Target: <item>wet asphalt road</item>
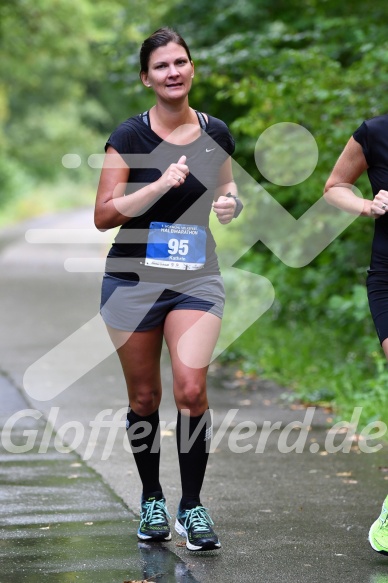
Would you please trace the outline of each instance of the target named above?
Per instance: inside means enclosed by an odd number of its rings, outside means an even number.
[[[178,534],[166,545],[139,545],[136,538],[137,518],[140,487],[131,454],[127,452],[121,412],[126,405],[125,389],[116,355],[96,357],[99,362],[63,392],[43,402],[24,390],[23,378],[27,370],[43,357],[42,386],[52,377],[52,387],[82,360],[110,352],[99,328],[87,331],[74,351],[63,348],[57,370],[51,370],[45,354],[81,328],[90,325],[98,312],[100,275],[96,273],[68,273],[63,264],[70,257],[104,257],[107,244],[30,244],[23,237],[27,228],[92,229],[90,209],[55,217],[48,217],[7,232],[0,243],[1,297],[0,324],[0,380],[2,439],[0,482],[0,582],[105,582],[110,583],[146,579],[170,583],[187,581],[210,582],[343,582],[388,583],[388,559],[373,552],[367,542],[368,528],[379,512],[387,490],[387,446],[376,453],[363,453],[354,441],[348,453],[326,453],[330,415],[321,410],[310,410],[309,430],[291,432],[286,445],[305,435],[301,453],[279,451],[283,429],[291,422],[305,419],[306,409],[288,406],[281,396],[284,391],[271,383],[236,378],[231,370],[212,365],[209,377],[209,400],[214,413],[214,434],[221,438],[211,456],[201,499],[215,520],[223,548],[219,553],[194,555],[181,546]],[[179,500],[179,479],[173,426],[176,414],[170,390],[171,377],[164,354],[162,420],[166,423],[163,440],[161,480],[172,516]],[[249,422],[250,435],[238,440],[239,422]],[[274,423],[282,424],[266,439],[266,427]],[[70,451],[64,452],[61,437],[68,443]],[[338,434],[336,444],[341,443],[345,434]],[[107,427],[101,427],[101,416]],[[245,446],[249,451],[236,451]]]

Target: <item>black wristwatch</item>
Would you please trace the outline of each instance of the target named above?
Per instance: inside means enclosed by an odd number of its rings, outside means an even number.
[[[243,209],[243,205],[244,206],[242,202],[238,197],[233,195],[230,192],[226,194],[227,197],[231,197],[235,199],[236,205],[233,217],[236,218],[238,217]]]

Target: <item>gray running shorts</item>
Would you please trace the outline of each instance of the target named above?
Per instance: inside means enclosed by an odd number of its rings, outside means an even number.
[[[163,323],[168,313],[173,310],[197,310],[211,313],[222,319],[225,297],[225,293],[222,277],[218,275],[212,275],[193,278],[187,281],[176,284],[153,283],[140,281],[136,282],[128,281],[106,274],[103,278],[101,294],[101,315],[105,323],[115,329],[127,331],[144,331],[154,329]]]

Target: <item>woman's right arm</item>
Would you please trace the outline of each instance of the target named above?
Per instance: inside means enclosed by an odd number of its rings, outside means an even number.
[[[369,201],[363,199],[358,197],[352,192],[351,187],[368,166],[360,144],[351,136],[333,169],[333,170],[326,183],[324,191],[324,197],[328,203],[348,212],[359,215],[369,216]]]
[[[109,145],[105,158],[98,187],[95,206],[94,219],[97,229],[104,230],[116,227],[125,223],[132,217],[141,214],[145,208],[152,204],[161,196],[172,188],[178,188],[184,181],[188,173],[188,168],[185,163],[186,159],[183,155],[176,164],[171,164],[160,178],[131,194],[124,196],[126,186],[129,178],[130,170],[118,152]]]
[[[326,183],[324,191],[324,197],[328,203],[350,213],[368,217],[377,218],[385,214],[386,211],[381,207],[385,204],[388,206],[388,191],[382,190],[375,196],[373,200],[363,199],[353,193],[351,187],[361,175],[368,167],[361,145],[351,136],[348,142],[335,165],[331,174]]]

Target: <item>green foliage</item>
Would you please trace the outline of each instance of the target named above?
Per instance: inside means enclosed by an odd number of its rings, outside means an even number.
[[[152,99],[138,81],[138,55],[141,39],[165,24],[175,27],[187,39],[197,68],[191,99],[191,105],[225,120],[232,129],[237,144],[235,160],[295,217],[299,217],[320,197],[330,170],[352,132],[364,119],[388,111],[388,43],[386,33],[388,6],[381,0],[368,5],[358,0],[341,3],[335,0],[220,0],[216,3],[200,0],[190,4],[181,0],[76,0],[1,0],[0,11],[0,209],[11,217],[10,204],[26,213],[38,208],[47,208],[47,200],[39,206],[34,194],[40,189],[49,198],[50,183],[65,182],[55,192],[90,192],[97,178],[86,163],[89,155],[101,151],[109,132],[126,117],[150,107]],[[266,276],[275,286],[276,299],[269,319],[263,318],[230,351],[243,354],[247,367],[294,383],[302,395],[334,401],[342,410],[366,393],[369,410],[383,410],[386,405],[383,388],[387,374],[368,311],[364,286],[374,222],[360,218],[305,269],[289,269],[259,242],[238,262],[240,267]],[[318,144],[319,158],[315,171],[303,183],[287,187],[269,183],[256,166],[254,154],[258,136],[271,125],[281,122],[296,122],[310,131]],[[252,202],[247,222],[255,224],[261,210],[254,202],[255,191],[241,192],[241,197]],[[62,156],[68,153],[78,154],[83,162],[77,170],[63,168]],[[244,244],[243,236],[233,232],[226,243],[235,246]],[[364,196],[371,196],[366,175],[357,184]],[[301,160],[296,151],[286,153],[293,164]],[[298,352],[293,349],[298,338]]]
[[[14,196],[19,196],[36,181],[53,181],[73,179],[77,183],[90,180],[90,170],[87,165],[87,159],[90,154],[103,151],[105,140],[115,125],[136,111],[141,100],[134,90],[129,98],[128,87],[134,86],[135,70],[132,57],[138,53],[139,42],[143,36],[140,25],[152,27],[153,18],[160,17],[172,2],[157,2],[146,6],[139,0],[113,0],[98,2],[87,0],[16,0],[9,2],[2,0],[0,7],[0,208]],[[70,171],[62,166],[62,157],[68,153],[78,154],[84,164],[76,171]],[[121,76],[123,67],[129,70],[129,76]]]
[[[388,6],[380,0],[367,7],[360,0],[343,4],[333,1],[240,1],[232,3],[224,0],[211,7],[200,0],[193,6],[186,6],[178,28],[190,42],[198,72],[193,97],[197,105],[222,118],[230,125],[237,142],[236,160],[253,176],[295,217],[301,216],[320,196],[333,164],[353,132],[364,119],[388,111],[388,47],[385,30]],[[307,267],[295,270],[284,265],[259,242],[239,262],[239,266],[267,277],[275,286],[276,296],[270,319],[264,317],[230,348],[231,355],[242,354],[246,368],[293,385],[299,395],[308,401],[324,399],[331,402],[343,413],[356,404],[363,404],[365,418],[387,411],[387,400],[384,396],[386,365],[377,341],[369,313],[365,289],[365,280],[370,254],[373,220],[359,219]],[[282,187],[269,183],[259,172],[253,155],[257,139],[269,126],[284,121],[297,123],[308,129],[315,138],[319,149],[319,159],[316,169],[309,179],[296,186]],[[247,221],[253,226],[262,210],[254,205],[254,193],[245,192],[240,195],[252,203]],[[365,197],[370,196],[370,185],[364,175],[357,184]]]
[[[8,160],[4,157],[0,157],[0,208],[8,204],[12,204],[14,200],[15,194],[17,192],[29,185],[27,177],[22,167],[14,160]]]
[[[309,322],[303,319],[286,322],[279,322],[275,309],[266,314],[250,327],[230,349],[222,355],[221,361],[238,361],[243,373],[256,375],[260,378],[273,380],[293,390],[295,400],[299,399],[307,405],[317,404],[333,408],[337,418],[350,419],[354,407],[362,407],[361,422],[366,424],[379,418],[388,423],[388,394],[386,390],[388,378],[386,363],[376,338],[358,336],[350,338],[345,328],[340,327],[344,334],[338,335],[336,325],[329,327],[323,317]]]

